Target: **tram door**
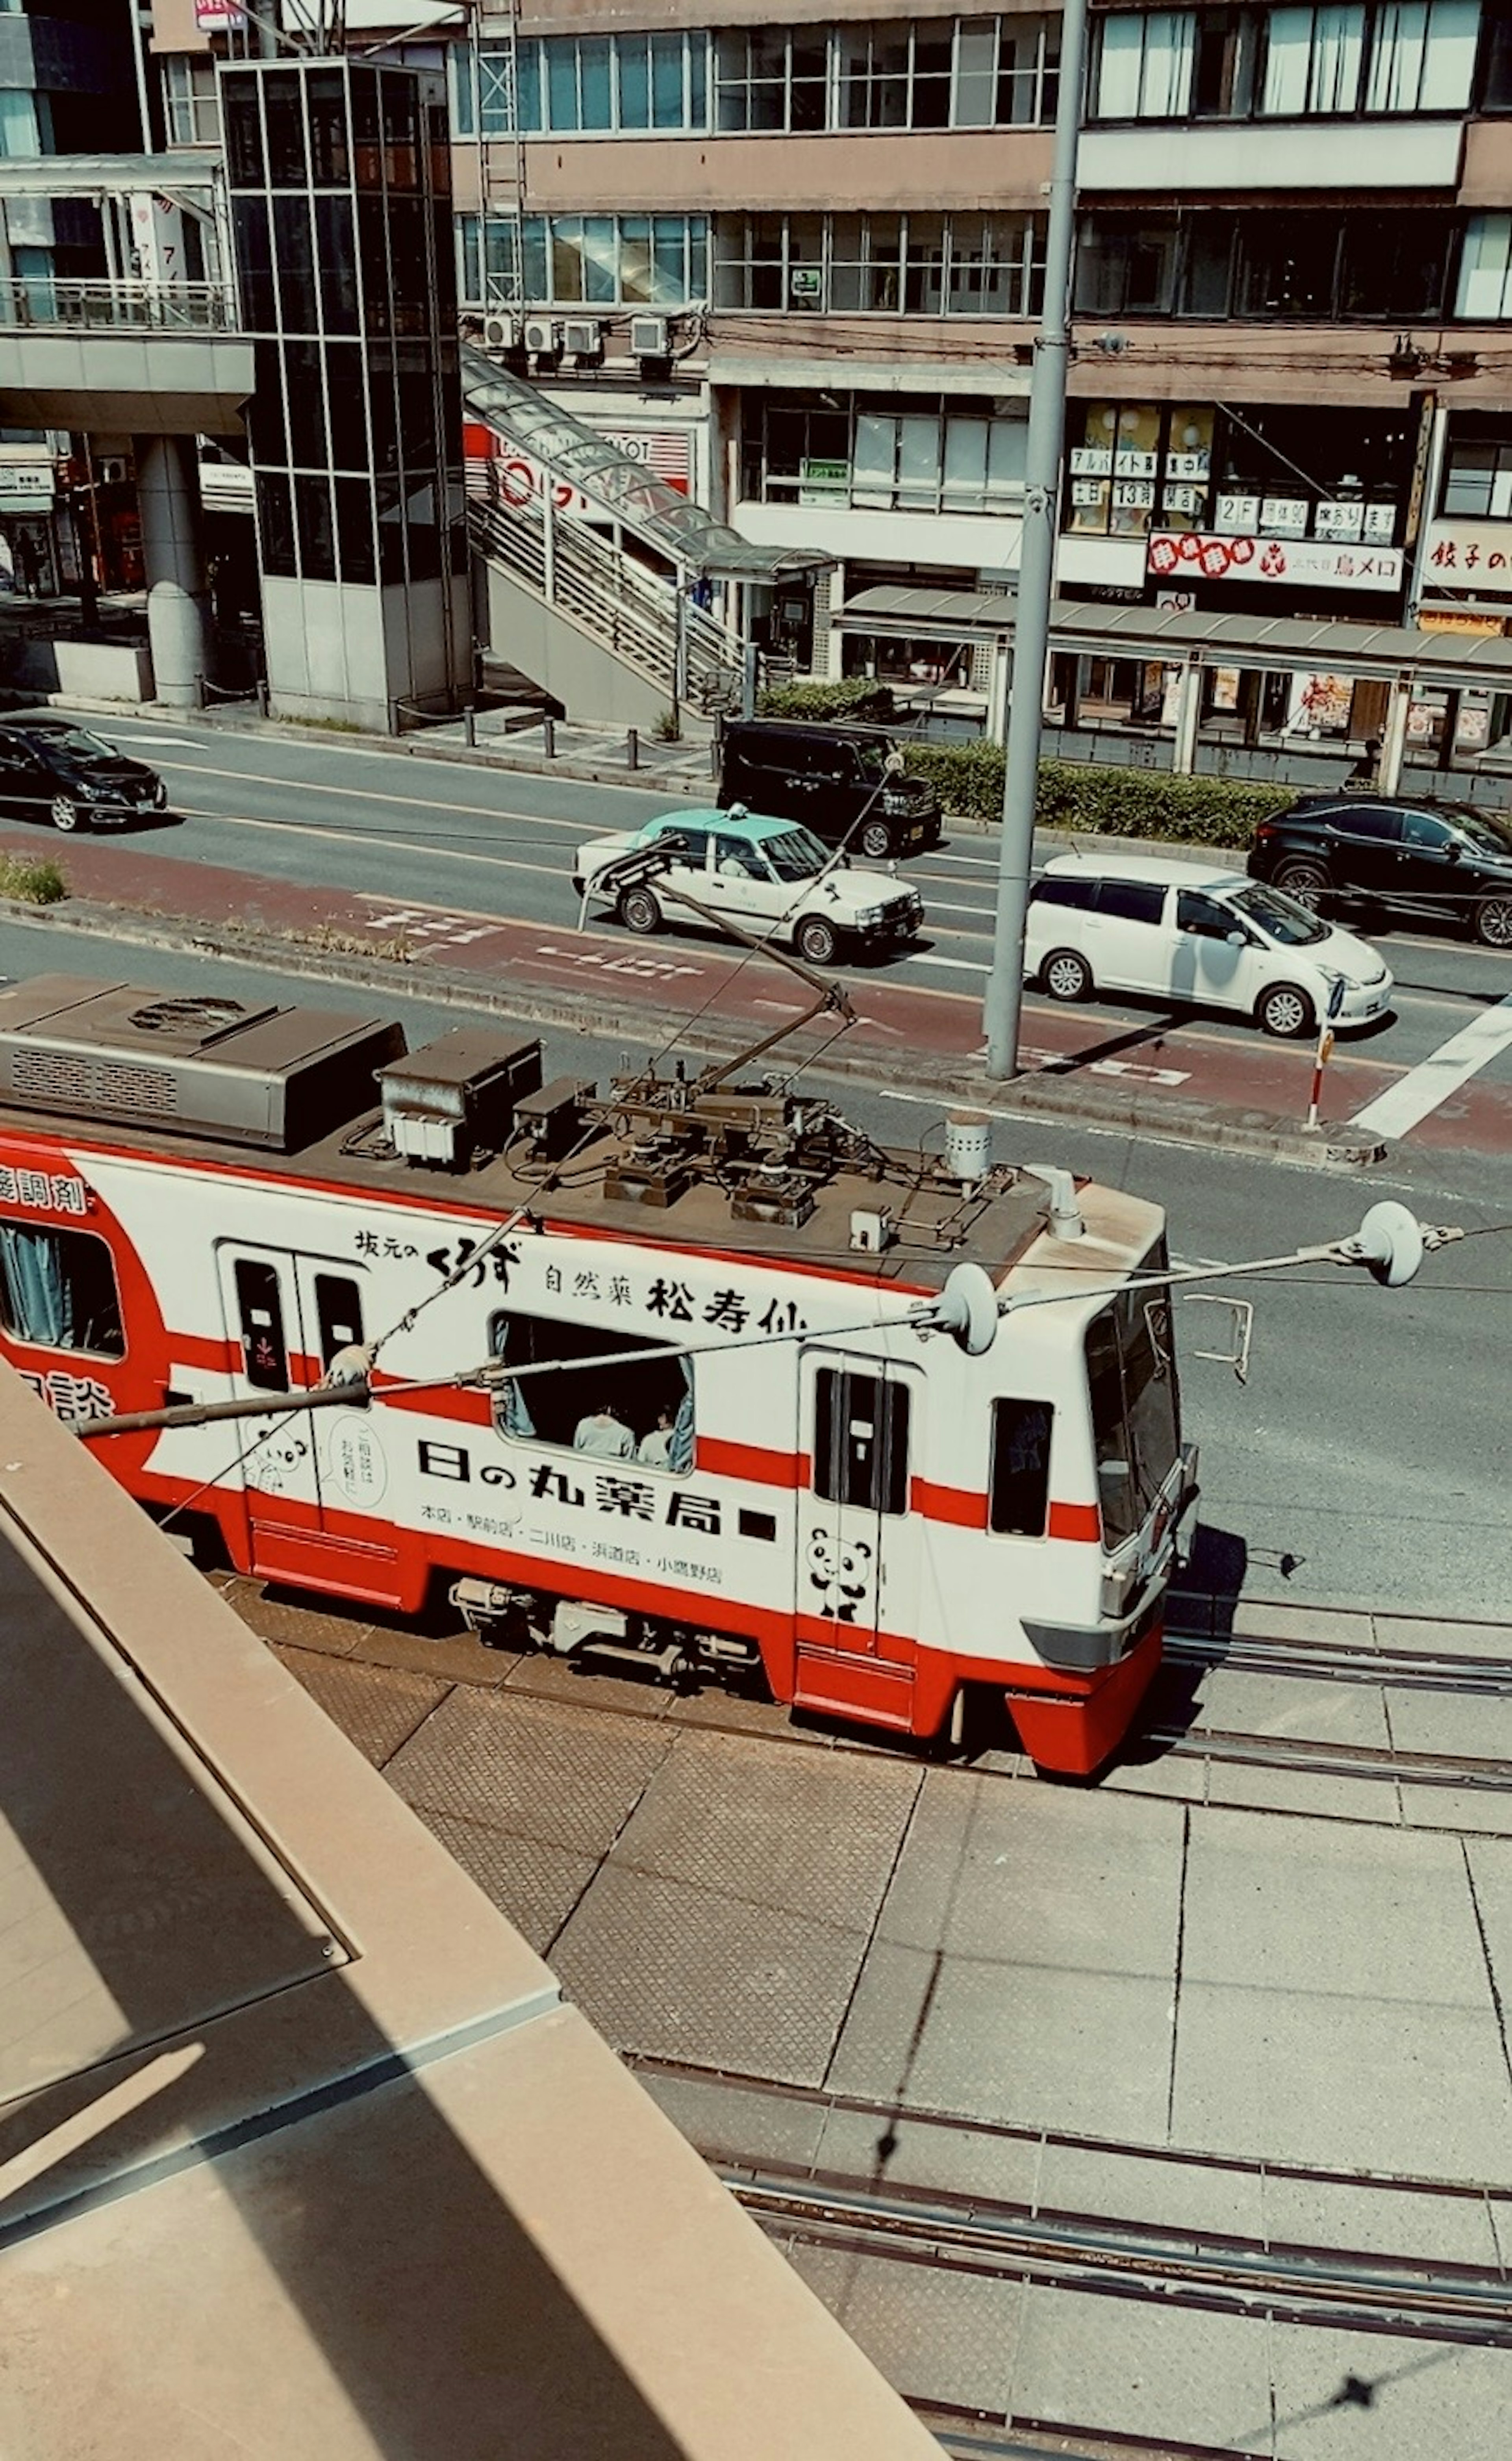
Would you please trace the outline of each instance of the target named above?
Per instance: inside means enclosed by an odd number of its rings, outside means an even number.
[[[910,1514],[910,1457],[919,1443],[923,1380],[914,1371],[818,1348],[804,1353],[802,1363],[802,1450],[810,1465],[806,1488],[799,1493],[797,1608],[803,1645],[880,1662],[911,1662],[920,1572],[918,1524]]]
[[[219,1250],[222,1296],[235,1393],[248,1397],[314,1387],[338,1351],[363,1339],[363,1292],[351,1265],[296,1255],[289,1252],[226,1243]],[[342,1413],[300,1412],[265,1421],[233,1422],[215,1431],[227,1458],[245,1447],[239,1470],[246,1503],[253,1571],[295,1576],[298,1567],[288,1556],[289,1540],[325,1534],[328,1509],[347,1502],[343,1493],[332,1495],[329,1463],[330,1419]]]

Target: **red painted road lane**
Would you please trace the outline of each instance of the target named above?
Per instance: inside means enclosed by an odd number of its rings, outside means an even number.
[[[85,840],[66,848],[66,873],[75,895],[193,925],[245,927],[309,937],[325,931],[382,955],[401,942],[412,956],[418,995],[428,964],[473,976],[496,994],[506,987],[608,996],[653,1044],[694,1011],[765,1033],[809,1005],[803,985],[779,964],[710,942],[666,934],[647,942],[611,928],[587,931],[390,899],[382,894],[285,882],[259,874],[160,856],[121,841]],[[1312,1063],[1311,1045],[1283,1045],[1239,1029],[1204,1034],[1168,1024],[1155,1013],[1139,1023],[1031,1000],[1025,1007],[1025,1057],[1033,1068],[1138,1093],[1149,1127],[1161,1097],[1305,1121]],[[980,997],[862,970],[847,978],[860,1021],[851,1036],[875,1053],[883,1074],[895,1055],[900,1081],[913,1052],[969,1064],[982,1051]],[[1489,1152],[1512,1150],[1512,1087],[1472,1080],[1412,1132],[1417,1145]],[[1347,1120],[1404,1075],[1404,1068],[1344,1045],[1329,1070],[1324,1110],[1333,1120]],[[5,835],[0,852],[36,855],[37,838]]]

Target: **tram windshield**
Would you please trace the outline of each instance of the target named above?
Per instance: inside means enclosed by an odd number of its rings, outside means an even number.
[[[1091,1322],[1086,1335],[1086,1354],[1097,1464],[1098,1492],[1105,1545],[1112,1550],[1134,1535],[1147,1517],[1177,1459],[1179,1448],[1179,1396],[1168,1293],[1148,1288],[1127,1290]],[[1161,1272],[1167,1260],[1163,1239],[1143,1261],[1145,1271]]]

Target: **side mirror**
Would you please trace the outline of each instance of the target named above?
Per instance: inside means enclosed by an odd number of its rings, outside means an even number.
[[[1231,947],[1243,949],[1250,945],[1248,935],[1244,930],[1235,929],[1225,934],[1225,944]]]

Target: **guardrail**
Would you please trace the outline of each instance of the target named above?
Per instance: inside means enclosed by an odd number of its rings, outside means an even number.
[[[159,332],[239,332],[235,298],[229,289],[214,284],[161,286],[134,281],[31,279],[0,280],[0,327],[42,331],[88,329]]]
[[[543,516],[534,503],[505,509],[474,497],[468,507],[470,532],[479,550],[564,614],[674,701],[682,701],[710,715],[729,714],[738,703],[742,665],[740,641],[712,614],[684,598],[679,615],[676,594],[665,580],[601,538],[586,525],[563,517],[555,519],[548,543]]]

